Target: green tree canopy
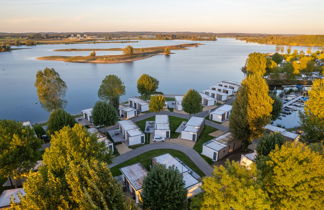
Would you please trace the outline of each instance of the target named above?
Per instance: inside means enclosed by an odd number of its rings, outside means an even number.
[[[272,97],[273,102],[272,107],[271,118],[272,120],[276,120],[280,115],[282,108],[282,103],[281,99],[277,96],[273,94],[270,94],[271,99]]]
[[[144,209],[159,210],[182,210],[186,209],[187,203],[187,191],[185,188],[185,184],[182,176],[177,169],[173,168],[166,168],[162,165],[154,165],[143,182],[143,191],[142,195],[143,199],[143,205]]]
[[[139,93],[143,96],[148,96],[153,93],[157,90],[159,85],[159,81],[156,79],[147,74],[142,74],[140,78],[137,81],[137,88]]]
[[[94,124],[96,125],[100,125],[109,126],[113,125],[117,122],[118,118],[116,109],[110,104],[107,103],[102,101],[98,101],[93,108],[92,115]]]
[[[280,149],[278,147],[269,154],[269,159],[266,163],[266,167],[268,167],[268,173],[266,173],[262,180],[264,187],[272,202],[272,207],[275,209],[281,208],[286,209],[322,209],[324,200],[323,194],[324,192],[323,185],[324,187],[324,168],[322,167],[323,163],[323,156],[318,153],[313,151],[302,143],[295,142],[284,144]]]
[[[119,98],[120,96],[125,94],[125,86],[118,76],[114,75],[107,75],[102,82],[102,83],[98,91],[98,95],[100,99],[107,101],[115,107],[116,109],[117,110],[119,106]]]
[[[183,110],[188,113],[190,114],[194,114],[202,111],[202,106],[201,102],[202,100],[201,96],[196,90],[192,89],[191,89],[187,91],[187,92],[184,96],[182,102]]]
[[[278,53],[276,53],[272,55],[272,60],[276,62],[278,64],[279,64],[283,61],[284,57]]]
[[[257,147],[257,152],[258,156],[266,156],[278,146],[279,148],[284,144],[285,140],[283,136],[279,133],[270,133],[272,134],[267,134],[260,138]]]
[[[149,108],[150,111],[153,112],[158,112],[162,111],[165,105],[165,99],[163,95],[154,95],[150,97]]]
[[[254,164],[249,171],[245,166],[241,166],[236,162],[231,162],[227,161],[225,166],[216,166],[212,176],[204,178],[202,187],[204,191],[202,205],[200,209],[204,210],[205,209],[255,209],[255,210],[262,209],[270,209],[270,204],[268,196],[262,189],[260,184],[255,178],[257,174]]]
[[[29,171],[35,164],[37,160],[39,160],[41,156],[39,150],[41,146],[42,141],[36,137],[34,132],[31,128],[24,126],[19,122],[8,120],[0,120],[0,150],[1,148],[0,157],[0,177],[15,177],[19,178],[25,173]]]
[[[76,123],[75,120],[72,115],[61,109],[59,109],[52,112],[49,117],[47,125],[48,125],[48,132],[51,134],[61,129],[65,126],[67,126],[71,127]]]
[[[256,74],[264,75],[266,71],[267,61],[265,54],[259,53],[251,53],[248,58],[247,60],[246,69],[248,74]]]
[[[66,86],[65,82],[61,79],[59,74],[52,68],[53,69],[47,68],[46,68],[42,71],[38,71],[36,75],[35,87],[37,88],[37,92],[39,100],[42,106],[48,111],[52,111],[56,109],[62,108],[65,106],[66,102],[63,98],[64,98],[67,86]]]

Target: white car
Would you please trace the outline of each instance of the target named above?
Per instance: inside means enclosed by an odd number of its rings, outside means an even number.
[[[165,138],[163,137],[158,136],[154,136],[153,141],[156,142],[164,142],[165,140]]]

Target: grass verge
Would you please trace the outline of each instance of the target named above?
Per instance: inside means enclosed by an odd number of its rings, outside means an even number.
[[[190,158],[183,153],[179,151],[170,149],[157,149],[159,150],[154,150],[144,153],[125,162],[113,167],[110,169],[114,177],[115,176],[121,175],[121,173],[119,169],[123,167],[137,163],[141,163],[147,170],[149,170],[152,162],[152,158],[160,155],[168,153],[173,156],[176,157],[182,161],[189,167],[194,171],[201,176],[205,176],[203,172],[190,160]]]

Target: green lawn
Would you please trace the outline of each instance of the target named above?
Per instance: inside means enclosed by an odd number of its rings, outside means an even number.
[[[175,97],[165,97],[165,101],[175,101]]]
[[[194,150],[195,150],[200,154],[201,154],[203,145],[206,142],[214,138],[215,137],[210,136],[209,134],[217,130],[217,129],[214,128],[209,126],[205,126],[203,129],[202,133],[201,133],[199,138],[197,142],[196,142],[194,146]],[[202,155],[201,156],[210,164],[214,163],[212,161],[212,160]]]
[[[183,153],[179,151],[170,149],[161,149],[157,150],[153,150],[142,154],[129,160],[110,169],[114,177],[115,176],[121,175],[121,173],[119,169],[123,167],[137,163],[141,163],[148,171],[149,169],[151,164],[152,158],[160,155],[168,153],[173,156],[176,157],[182,161],[189,167],[194,171],[201,176],[204,176],[204,173],[191,161],[189,157],[188,157]]]

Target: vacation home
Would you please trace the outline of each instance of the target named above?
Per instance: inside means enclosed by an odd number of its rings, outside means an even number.
[[[181,138],[184,139],[188,140],[197,141],[200,134],[203,128],[204,124],[204,118],[198,117],[191,117],[188,122],[185,123],[184,126],[183,130],[181,132]]]
[[[83,118],[90,122],[91,124],[93,122],[92,115],[92,113],[93,109],[91,108],[83,110],[81,112],[83,116]]]
[[[220,123],[225,122],[223,121],[228,120],[232,109],[232,106],[230,105],[225,104],[211,112],[210,111],[209,118],[209,119]]]
[[[12,189],[4,190],[1,195],[0,198],[0,209],[4,209],[10,207],[11,196],[12,198],[13,196],[13,200],[15,203],[19,203],[20,201],[19,194],[23,196],[26,194],[23,188],[15,188],[17,189]]]
[[[169,120],[169,116],[167,115],[157,115],[155,116],[154,131],[154,137],[161,137],[166,139],[170,138],[170,133],[171,133],[170,129]]]
[[[183,110],[182,104],[183,96],[175,96],[175,106],[176,110],[180,111]]]
[[[129,106],[137,110],[137,114],[138,113],[149,111],[149,106],[148,102],[145,101],[139,98],[136,97],[132,97],[128,99]]]
[[[144,144],[145,142],[145,136],[144,134],[134,122],[130,120],[124,120],[118,122],[119,128],[120,131],[127,144],[128,145],[130,146],[140,144]]]
[[[216,102],[215,99],[205,94],[201,93],[200,93],[202,100],[201,104],[204,106],[214,106]]]
[[[120,117],[124,119],[129,119],[134,117],[137,116],[137,112],[135,108],[134,110],[134,108],[122,105],[119,105],[119,117]]]
[[[222,81],[216,84],[216,85],[221,87],[230,88],[228,89],[233,89],[234,92],[237,92],[239,90],[240,86],[240,84],[232,81]]]
[[[228,96],[226,93],[220,92],[216,90],[212,90],[208,89],[207,90],[203,90],[203,93],[206,94],[206,95],[211,97],[217,101],[215,102],[223,102],[227,100]]]

